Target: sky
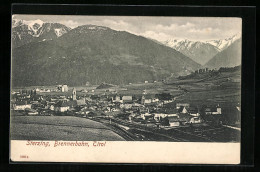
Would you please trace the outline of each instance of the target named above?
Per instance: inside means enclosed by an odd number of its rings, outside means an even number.
[[[90,24],[95,25],[101,26],[105,26],[115,30],[122,31],[126,31],[134,34],[139,35],[160,41],[162,42],[171,39],[187,39],[195,41],[202,41],[220,39],[225,39],[230,37],[238,33],[241,34],[242,32],[242,18],[211,17],[154,17],[132,16],[84,16],[62,15],[14,15],[12,19],[35,20],[39,19],[45,22],[60,23],[72,28],[82,25]]]

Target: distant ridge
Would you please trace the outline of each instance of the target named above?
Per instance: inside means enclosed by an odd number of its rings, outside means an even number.
[[[14,47],[18,47],[33,42],[38,42],[50,40],[55,39],[59,37],[68,32],[68,31],[72,29],[62,24],[56,23],[47,23],[42,21],[38,19],[38,20],[29,21],[21,20],[13,20],[12,25],[12,46]]]
[[[236,40],[241,39],[241,33],[238,33],[229,38],[217,40],[214,40],[206,41],[206,43],[210,44],[218,48],[220,52],[221,51],[222,51],[227,48],[236,41]]]
[[[187,39],[168,39],[167,41],[163,42],[163,44],[172,48],[180,52],[189,57],[196,62],[202,65],[204,65],[212,58],[217,54],[227,48],[240,38],[241,38],[241,33],[238,33],[226,39],[213,40],[205,41],[194,41]]]
[[[205,64],[205,67],[213,68],[217,68],[217,69],[221,67],[232,67],[241,65],[241,50],[242,52],[241,45],[241,39],[239,39],[237,40],[227,48],[213,57],[210,61]]]
[[[197,41],[192,41],[185,39],[184,40],[180,39],[171,39],[167,41],[166,40],[165,45],[166,45],[173,48],[178,51],[189,57],[198,63],[203,65],[215,55],[219,52],[218,48],[210,44]]]

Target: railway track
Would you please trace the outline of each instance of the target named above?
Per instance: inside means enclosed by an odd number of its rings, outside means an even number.
[[[158,130],[160,129],[150,127],[142,126],[139,124],[130,123],[119,119],[112,119],[112,121],[121,125],[123,125],[129,127],[132,131],[134,128],[134,132],[142,132],[147,134],[147,135],[151,134],[152,135],[156,135],[159,137],[164,137],[164,139],[162,140],[168,141],[187,142],[191,142],[189,141],[196,142],[200,141],[205,142],[215,142],[216,140],[212,138],[210,138],[206,136],[198,135],[199,134],[183,131],[177,128],[174,128],[169,131],[165,130]],[[217,132],[221,132],[224,128],[223,127],[219,127],[217,128],[205,129],[201,131],[201,133],[205,133],[213,131]]]
[[[124,129],[123,128],[118,126],[119,125],[111,124],[110,123],[108,120],[102,119],[98,118],[100,119],[93,119],[93,120],[101,123],[105,125],[111,129],[113,131],[118,134],[126,140],[129,141],[135,141],[138,139],[135,136],[128,132]]]
[[[158,141],[158,139],[162,141],[177,141],[175,142],[188,141],[187,139],[173,137],[159,132],[152,128],[150,128],[138,125],[139,124],[134,124],[126,122],[122,120],[116,119],[112,119],[110,120],[114,122],[111,125],[108,119],[100,119],[96,121],[106,124],[105,123],[113,126],[116,127],[122,131],[124,131],[123,135],[124,134],[126,134],[131,135],[129,136],[136,139],[134,140],[143,140],[139,138],[134,134],[139,134],[148,136],[149,137],[143,139],[146,140],[151,140]],[[119,125],[123,125],[129,127],[132,132],[132,133],[119,126]]]

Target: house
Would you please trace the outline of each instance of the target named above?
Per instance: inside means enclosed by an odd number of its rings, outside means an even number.
[[[132,100],[132,96],[130,95],[127,96],[127,95],[123,96],[122,95],[122,100]]]
[[[133,106],[136,107],[141,107],[144,106],[138,103],[133,103]]]
[[[140,115],[143,120],[145,120],[153,117],[153,115],[147,112],[145,113]]]
[[[122,99],[123,103],[124,103],[128,102],[128,103],[132,102],[132,96],[130,95],[128,96],[124,95],[126,96],[122,96]]]
[[[51,92],[51,90],[49,89],[43,89],[43,88],[39,90],[39,92],[46,93],[47,92]]]
[[[83,88],[80,92],[84,93],[88,93],[88,90],[84,89]]]
[[[108,91],[111,92],[115,92],[117,90],[114,88],[109,88]]]
[[[182,107],[189,108],[190,106],[190,104],[188,103],[176,103],[176,109],[178,109]]]
[[[159,120],[168,116],[168,114],[164,113],[154,113],[154,119],[158,121],[161,121]]]
[[[62,85],[61,91],[64,92],[68,92],[68,86],[66,85]]]
[[[188,112],[191,116],[195,116],[196,117],[200,116],[198,108],[190,107],[189,109],[188,107]]]
[[[205,114],[208,115],[218,115],[222,114],[221,109],[222,108],[218,105],[217,107],[206,107],[205,110]]]
[[[149,99],[144,99],[143,105],[144,104],[148,104],[152,103],[152,99],[151,99],[147,98]]]
[[[85,105],[86,103],[85,98],[81,98],[83,99],[76,100],[78,106]]]
[[[163,100],[163,103],[166,104],[173,102],[173,100]]]
[[[77,101],[75,100],[71,101],[61,101],[57,102],[54,106],[54,111],[59,112],[64,112],[69,110],[77,106],[78,106]]]
[[[49,109],[54,111],[55,109],[54,105],[50,105],[49,108]]]
[[[178,110],[176,109],[166,109],[165,111],[168,115],[168,117],[174,116],[178,116]]]
[[[178,112],[184,114],[188,113],[188,111],[185,106],[181,106],[178,110]]]
[[[176,116],[172,116],[167,118],[169,119],[171,118],[175,119],[172,121],[177,123],[177,120],[180,124],[184,125],[189,124],[201,123],[202,121],[200,117],[198,116],[192,116],[186,113],[184,114],[179,114]],[[174,125],[173,123],[172,125]]]
[[[163,107],[164,106],[163,102],[157,102],[157,106],[159,107]]]
[[[38,115],[39,114],[36,110],[30,109],[28,109],[27,114],[30,115]]]
[[[159,102],[159,99],[157,98],[153,98],[152,101],[153,103],[158,102]]]
[[[16,110],[20,110],[31,109],[32,105],[33,104],[28,104],[25,102],[17,102],[13,105],[13,109]]]
[[[189,123],[201,123],[202,122],[201,118],[197,116],[193,116],[192,118],[191,116]]]
[[[66,85],[58,85],[57,88],[59,90],[62,92],[68,92],[68,86]]]
[[[133,99],[131,95],[126,95],[122,96],[118,95],[116,95],[112,97],[112,102],[125,103],[132,103]]]
[[[173,127],[178,126],[180,126],[180,121],[178,116],[171,116],[173,117],[168,117],[169,122],[169,126]]]
[[[92,111],[92,110],[86,107],[82,108],[78,113],[78,114],[85,115],[86,115]]]
[[[141,99],[141,104],[144,104],[142,105],[153,103],[153,99],[155,103],[156,101],[157,103],[157,99],[152,95],[143,95]]]
[[[124,109],[128,109],[132,108],[132,104],[120,104],[120,108]]]
[[[116,102],[123,103],[123,99],[122,101],[121,96],[117,95],[116,95],[112,97],[112,102]]]
[[[59,102],[54,105],[54,111],[59,112],[63,112],[68,111],[70,107],[68,103],[66,102],[59,101]]]
[[[190,115],[186,113],[181,113],[177,116],[179,116],[179,122],[183,125],[184,125],[191,122],[191,119],[194,118]]]
[[[158,121],[163,118],[168,117],[175,117],[177,116],[178,118],[178,110],[176,109],[165,109],[163,110],[162,110],[156,113],[154,113],[154,119]]]

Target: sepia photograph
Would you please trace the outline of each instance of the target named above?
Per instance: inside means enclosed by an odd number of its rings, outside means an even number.
[[[23,141],[30,146],[34,145],[48,147],[49,141],[55,141],[53,146],[89,146],[87,141],[94,141],[92,145],[105,146],[110,141],[120,141],[132,143],[184,143],[240,143],[241,137],[241,89],[242,19],[234,17],[201,17],[147,16],[102,16],[80,15],[12,15],[11,56],[10,141]],[[19,155],[22,159],[27,155]]]

